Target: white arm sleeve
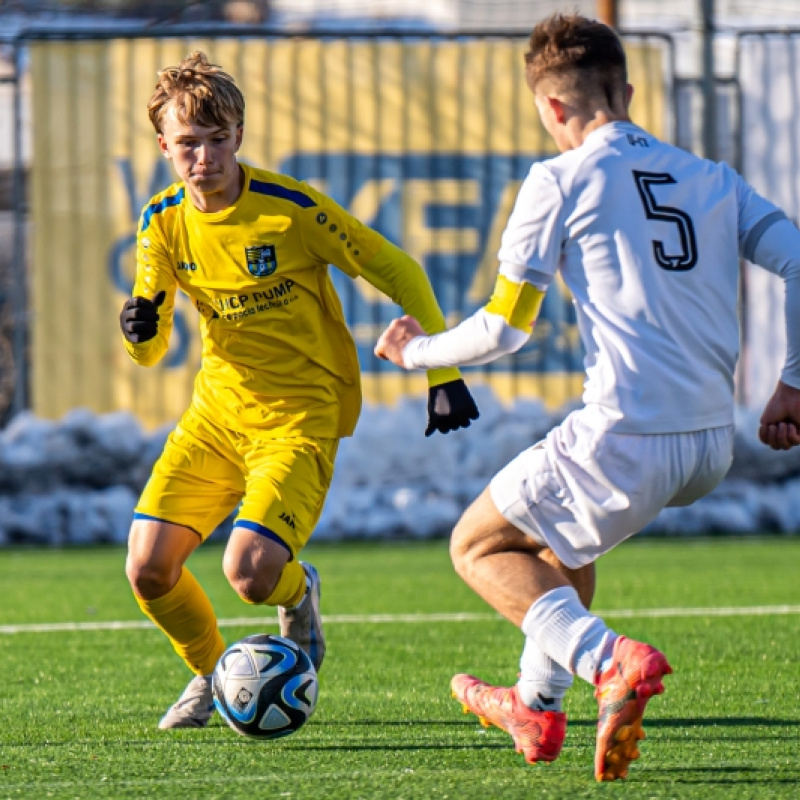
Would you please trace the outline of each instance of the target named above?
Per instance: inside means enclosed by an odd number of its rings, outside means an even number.
[[[558,268],[561,252],[563,198],[559,186],[550,172],[541,162],[533,165],[522,185],[502,237],[499,253],[500,274],[515,283],[530,283],[542,292],[546,290]],[[429,337],[417,337],[406,345],[403,352],[404,363],[407,369],[420,368],[429,369],[448,366],[471,366],[485,364],[518,350],[530,339],[530,332],[513,326],[500,314],[490,312],[484,307],[449,331]]]
[[[471,366],[484,364],[520,349],[529,340],[529,334],[508,324],[504,318],[497,314],[490,313],[481,308],[454,328],[439,334],[427,337],[419,336],[409,342],[403,350],[403,359],[407,369],[430,369],[455,366]]]
[[[760,236],[750,249],[750,261],[782,277],[785,282],[785,306],[787,349],[786,361],[780,379],[788,385],[800,389],[800,231],[784,216],[774,217],[774,223],[760,231]]]

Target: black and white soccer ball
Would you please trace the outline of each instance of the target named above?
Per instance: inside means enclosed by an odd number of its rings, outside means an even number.
[[[315,710],[318,694],[318,682],[316,670],[307,654],[289,639],[277,635],[259,634],[246,637],[232,645],[223,653],[214,670],[212,680],[213,697],[216,708],[231,728],[241,735],[261,739],[273,739],[287,736],[302,727]]]

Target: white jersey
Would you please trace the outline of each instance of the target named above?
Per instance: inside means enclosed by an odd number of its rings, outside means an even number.
[[[740,253],[752,249],[765,222],[781,220],[784,213],[754,192],[729,166],[707,161],[660,141],[630,122],[615,122],[591,131],[581,147],[533,166],[522,187],[502,240],[499,258],[502,264],[553,276],[558,269],[573,296],[585,352],[586,380],[583,401],[617,432],[656,433],[693,431],[732,423],[734,374],[739,348],[738,298]]]
[[[585,355],[586,378],[583,398],[587,411],[602,428],[622,433],[662,433],[685,432],[727,425],[733,422],[734,371],[739,351],[738,295],[740,254],[751,259],[763,233],[786,215],[756,193],[731,167],[705,160],[662,142],[631,122],[614,122],[591,131],[581,146],[533,166],[523,184],[503,236],[499,256],[501,274],[518,282],[527,281],[544,290],[559,270],[574,299]],[[403,354],[408,366],[424,366],[435,359],[438,338],[444,353],[447,332],[427,341],[413,341]],[[484,310],[461,325],[474,330],[490,327]],[[450,349],[468,349],[463,335],[457,343],[454,329]],[[480,363],[488,359],[459,357],[456,363]],[[522,345],[517,331],[515,347]]]

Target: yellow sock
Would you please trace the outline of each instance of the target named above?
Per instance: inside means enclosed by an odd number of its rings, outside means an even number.
[[[282,606],[290,608],[298,604],[302,599],[306,590],[306,577],[305,572],[298,561],[294,560],[286,563],[274,591],[263,604],[271,606]]]
[[[225,649],[225,644],[219,632],[214,611],[206,594],[191,572],[184,567],[177,583],[167,594],[154,600],[145,600],[136,596],[137,602],[143,613],[153,621],[168,637],[177,653],[197,675],[210,675]]]

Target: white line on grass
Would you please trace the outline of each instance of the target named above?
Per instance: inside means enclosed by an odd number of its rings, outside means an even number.
[[[800,615],[800,605],[775,605],[770,606],[639,609],[619,609],[593,612],[605,618],[722,617],[782,615]],[[459,613],[344,615],[323,615],[322,620],[327,624],[375,624],[449,622],[467,622],[496,621],[502,618],[494,613]],[[0,625],[0,634],[36,633],[47,632],[146,629],[154,627],[148,619],[127,621],[40,623]],[[256,626],[261,625],[278,626],[277,617],[245,617],[221,619],[217,622],[220,627]]]

